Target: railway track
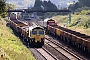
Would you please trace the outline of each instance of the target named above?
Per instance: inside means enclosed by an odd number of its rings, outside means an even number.
[[[68,59],[71,60],[88,60],[82,56],[81,56],[78,54],[72,51],[65,46],[61,44],[51,37],[49,36],[45,36],[48,38],[44,38],[47,40],[47,44],[57,51]]]
[[[45,37],[45,45],[42,48],[35,48],[36,51],[43,57],[43,59],[45,59],[45,60],[88,60],[81,56],[77,54],[74,54],[74,52],[73,52],[66,47],[62,45],[62,44],[55,42],[55,39],[52,38],[53,38],[46,35],[46,37]],[[34,25],[39,25],[40,23],[38,24],[37,21],[34,22]],[[37,55],[37,54],[34,54],[34,55]],[[38,58],[37,60],[39,60]],[[39,56],[40,57],[40,56]],[[48,57],[49,56],[49,57]],[[41,59],[41,58],[40,58]]]
[[[66,52],[67,52],[73,56],[80,60],[88,60],[89,59],[86,55],[81,53],[81,51],[79,54],[79,50],[78,52],[74,50],[76,50],[78,49],[73,50],[72,48],[68,48],[68,46],[69,46],[71,45],[67,45],[67,47],[63,45],[62,44],[61,42],[56,43],[52,41],[54,40],[56,41],[57,42],[58,40],[52,38],[51,36],[51,39],[49,35],[49,39],[48,40],[49,40],[53,43],[57,45],[59,47],[64,49],[62,50],[66,50]],[[36,21],[37,24],[41,26],[44,26],[42,24],[44,23],[41,21],[37,22],[39,21]],[[47,39],[47,37],[45,38]],[[64,55],[66,55],[65,53]],[[68,54],[67,53],[67,55],[68,55]],[[70,57],[69,56],[69,58],[70,58]],[[52,39],[53,39],[53,40],[52,40]]]
[[[43,47],[41,48],[36,48],[38,49],[35,48],[37,51],[38,52],[47,60],[51,60],[49,59],[53,60],[57,60],[58,59],[45,48]]]
[[[46,51],[48,50],[43,47],[41,48],[31,48],[27,42],[24,42],[27,46],[32,52],[36,59],[39,60],[56,60],[58,59],[54,56],[48,51]],[[37,21],[32,22],[28,21],[24,21],[28,23],[28,25],[31,24],[34,26],[39,25],[35,22]]]

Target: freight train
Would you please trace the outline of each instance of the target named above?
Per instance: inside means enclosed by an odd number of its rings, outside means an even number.
[[[52,19],[45,19],[44,21],[46,22],[43,22],[47,24],[43,26],[46,28],[46,32],[48,32],[48,33],[53,35],[54,36],[58,38],[60,38],[60,40],[63,40],[68,43],[77,47],[78,48],[82,49],[82,50],[87,52],[90,53],[90,36],[88,36],[84,34],[82,34],[79,32],[74,31],[63,27],[57,25],[55,21]],[[52,21],[54,22],[51,22]],[[49,23],[49,24],[48,25],[48,23]]]
[[[11,15],[10,19],[11,17],[11,20],[9,20],[10,26],[12,29],[18,33],[19,33],[19,36],[20,34],[22,38],[23,36],[24,41],[28,42],[31,46],[38,46],[42,47],[44,44],[45,31],[42,27],[38,26],[32,26],[34,25],[28,26],[29,25],[22,23],[24,22],[21,22],[15,18],[17,16],[15,15]],[[13,16],[13,17],[12,18],[12,16]]]

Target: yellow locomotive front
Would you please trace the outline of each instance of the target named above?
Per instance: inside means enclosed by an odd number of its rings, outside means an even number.
[[[33,44],[34,45],[40,45],[40,46],[44,45],[45,30],[41,27],[37,26],[33,26],[35,27],[30,27],[29,30],[29,37],[30,37]]]

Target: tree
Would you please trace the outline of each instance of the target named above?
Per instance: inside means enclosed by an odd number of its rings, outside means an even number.
[[[9,10],[14,10],[15,9],[15,5],[14,5],[10,3],[6,3],[6,9]]]
[[[75,11],[76,9],[81,7],[79,3],[79,2],[74,3],[76,4],[72,4],[68,7],[71,11]]]
[[[0,14],[1,14],[6,11],[5,5],[6,7],[6,1],[2,0],[0,0]]]
[[[15,9],[15,5],[14,5],[10,3],[6,3],[6,10],[14,10]],[[12,12],[8,12],[8,16],[10,16],[10,13]]]
[[[0,0],[0,15],[1,17],[5,17],[7,9],[6,8],[6,0]]]
[[[34,6],[34,10],[42,10],[41,5],[42,5],[42,1],[40,0],[36,0]]]
[[[57,10],[57,6],[56,8],[55,4],[51,3],[51,1],[50,0],[48,1],[36,0],[35,1],[35,3],[33,8],[31,9],[34,10]],[[40,12],[39,12],[36,14],[42,16],[44,14]],[[52,15],[51,13],[50,15]]]
[[[43,2],[44,6],[46,9],[47,10],[57,10],[57,8],[53,3],[52,4],[50,0],[48,2],[46,1]]]
[[[73,11],[79,8],[88,7],[90,7],[90,0],[77,0],[80,1],[75,3],[75,4],[69,6],[69,10],[70,9]]]
[[[85,6],[90,7],[90,0],[79,0],[80,5],[83,7]]]

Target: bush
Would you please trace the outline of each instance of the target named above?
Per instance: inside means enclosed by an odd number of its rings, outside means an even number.
[[[82,10],[80,14],[83,15],[90,15],[90,10]]]
[[[1,14],[0,15],[3,19],[4,18],[6,17],[6,13],[3,13]]]

